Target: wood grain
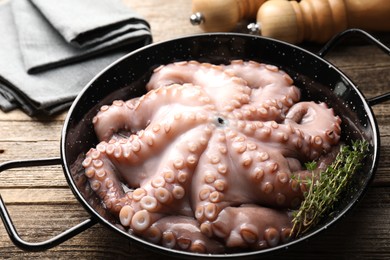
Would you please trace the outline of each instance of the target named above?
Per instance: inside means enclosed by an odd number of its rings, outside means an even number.
[[[350,214],[320,235],[298,245],[282,251],[275,255],[267,255],[263,259],[331,259],[390,259],[390,251],[390,117],[389,101],[372,108],[378,122],[381,138],[381,157],[375,178],[366,195]],[[89,218],[89,214],[79,203],[71,191],[60,166],[22,168],[4,171],[0,180],[0,193],[6,202],[15,225],[22,238],[32,242],[43,241]],[[98,224],[58,246],[43,252],[24,252],[13,245],[6,233],[3,224],[0,222],[0,258],[31,259],[143,259],[168,258],[144,248],[112,231],[102,224]],[[66,112],[51,118],[31,118],[19,111],[7,113],[0,112],[0,163],[13,160],[49,157],[56,157],[60,155],[60,139]],[[390,91],[390,58],[370,45],[363,42],[342,44],[329,54],[326,58],[354,81],[367,98]],[[150,22],[155,42],[171,39],[179,36],[200,33],[200,29],[191,25],[188,20],[191,10],[191,0],[150,0],[134,1],[126,0],[127,4],[135,11],[141,14]],[[314,51],[321,46],[309,44],[301,46]],[[388,39],[385,44],[390,45]]]

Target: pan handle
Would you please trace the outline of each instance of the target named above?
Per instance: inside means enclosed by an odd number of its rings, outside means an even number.
[[[390,48],[385,45],[382,43],[377,39],[370,34],[363,30],[359,29],[348,29],[338,34],[325,44],[323,48],[318,52],[318,55],[323,58],[326,54],[338,44],[345,38],[350,36],[351,35],[357,35],[361,36],[366,40],[376,46],[385,53],[385,54],[390,55]],[[371,106],[390,100],[390,92],[374,97],[370,98],[367,101],[370,106]]]
[[[11,240],[15,245],[24,250],[29,251],[42,251],[53,247],[62,243],[92,226],[97,223],[97,220],[91,217],[87,219],[73,227],[61,233],[60,234],[45,241],[39,242],[28,242],[22,239],[19,235],[9,214],[5,204],[0,193],[0,215],[3,222],[6,230]],[[52,165],[61,164],[61,158],[47,158],[41,159],[25,160],[11,161],[0,164],[0,173],[6,170],[14,168],[28,167],[41,166],[47,166]]]

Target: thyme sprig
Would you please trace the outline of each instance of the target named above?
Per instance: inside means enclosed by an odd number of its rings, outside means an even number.
[[[325,215],[331,211],[335,203],[339,198],[340,195],[345,189],[355,172],[362,166],[363,160],[368,150],[368,141],[358,140],[351,143],[351,147],[347,145],[341,146],[340,150],[332,164],[318,174],[314,174],[313,170],[317,168],[315,161],[306,164],[306,168],[312,172],[311,177],[309,177],[305,180],[297,180],[300,182],[305,184],[307,188],[307,192],[304,193],[304,199],[299,207],[293,214],[293,227],[291,233],[292,236],[297,236],[307,231],[318,223]]]

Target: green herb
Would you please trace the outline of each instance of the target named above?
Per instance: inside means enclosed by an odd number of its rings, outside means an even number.
[[[316,163],[313,162],[306,164],[307,170],[312,171],[311,178],[304,180],[297,180],[306,185],[308,191],[304,193],[304,199],[301,204],[300,208],[293,213],[293,227],[291,233],[291,235],[297,236],[307,231],[318,223],[326,213],[331,211],[335,202],[339,199],[339,195],[344,191],[352,176],[361,166],[368,150],[368,144],[366,141],[358,140],[353,142],[351,147],[346,145],[341,146],[340,151],[337,155],[333,163],[330,165],[323,171],[318,174],[314,174],[313,170],[316,168]]]

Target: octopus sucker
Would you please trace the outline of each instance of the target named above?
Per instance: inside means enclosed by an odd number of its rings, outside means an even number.
[[[257,242],[258,240],[258,236],[256,228],[253,224],[249,224],[245,223],[240,227],[240,234],[245,242],[249,244],[253,244]]]
[[[91,188],[101,200],[104,208],[117,218],[118,224],[126,231],[168,248],[200,253],[215,254],[239,250],[259,250],[288,242],[291,238],[292,220],[290,212],[299,206],[308,187],[299,181],[308,177],[311,173],[305,169],[304,163],[315,160],[319,165],[314,174],[331,163],[339,146],[341,131],[341,118],[325,103],[310,101],[300,101],[300,90],[288,74],[276,66],[255,61],[233,60],[228,64],[212,64],[190,60],[161,65],[155,69],[146,85],[147,94],[128,100],[114,100],[111,105],[103,105],[91,120],[99,143],[87,152],[82,163]]]
[[[130,226],[131,221],[134,215],[134,209],[128,205],[125,205],[120,211],[119,216],[120,222],[123,226],[127,227]]]
[[[155,214],[151,213],[144,209],[143,209],[134,213],[134,214],[131,220],[131,227],[136,233],[145,231],[156,221],[161,218],[160,214]]]

